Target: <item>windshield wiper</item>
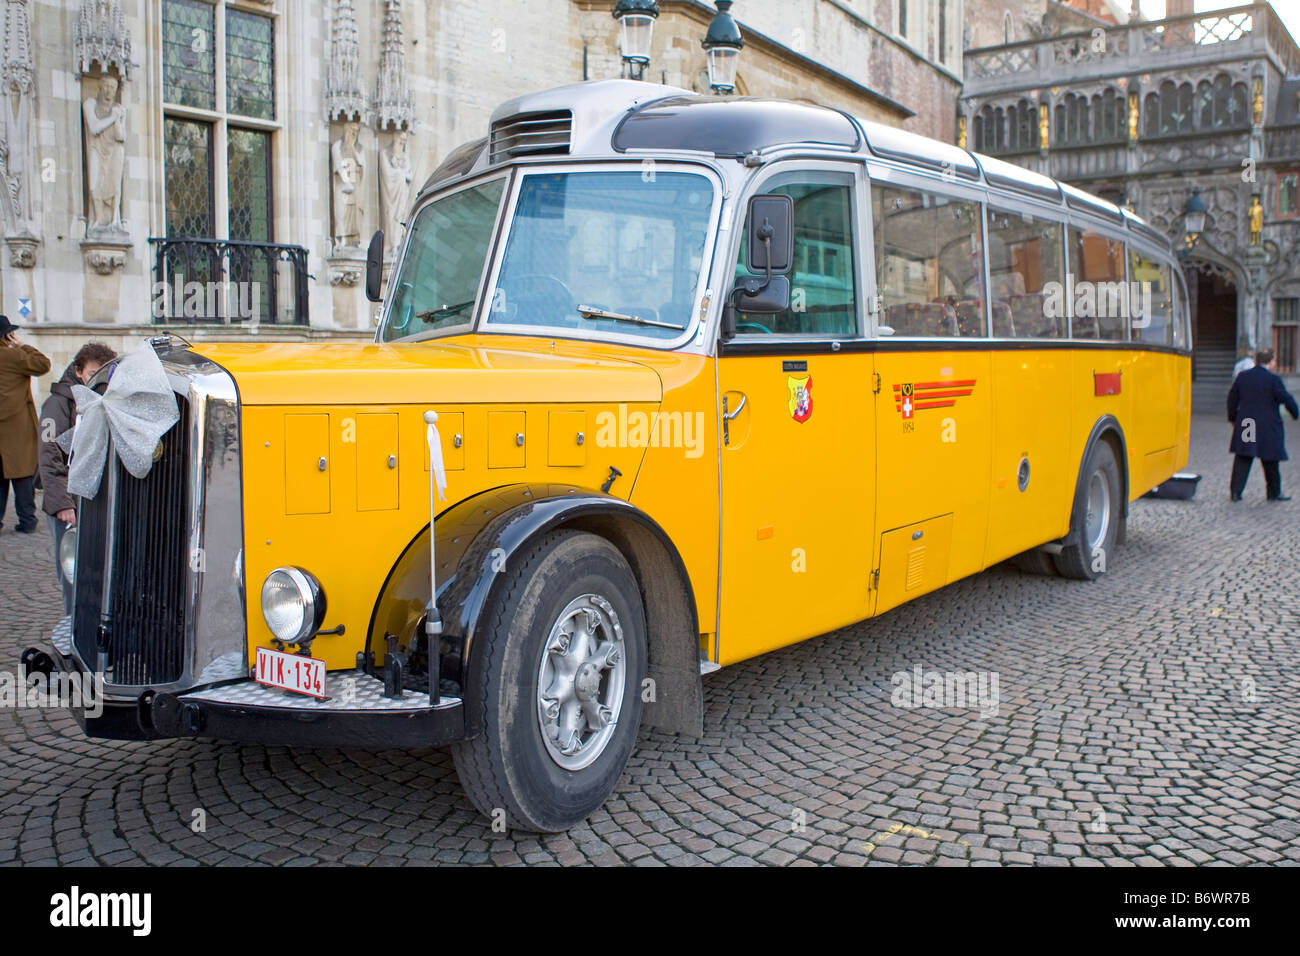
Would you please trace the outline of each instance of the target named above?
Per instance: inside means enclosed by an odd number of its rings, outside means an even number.
[[[589,320],[609,319],[642,326],[648,326],[682,331],[683,326],[643,318],[639,316],[618,313],[600,308],[584,305],[577,305],[577,311],[582,317]]]
[[[457,314],[466,308],[473,305],[476,300],[470,300],[465,302],[452,305],[445,305],[437,309],[426,310],[416,313],[416,317],[422,321],[429,321]]]

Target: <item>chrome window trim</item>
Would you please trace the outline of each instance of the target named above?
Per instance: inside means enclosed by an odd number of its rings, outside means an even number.
[[[868,255],[864,231],[869,225],[869,195],[865,191],[865,177],[863,165],[858,157],[847,153],[843,156],[821,155],[797,155],[757,167],[738,191],[729,219],[735,226],[726,238],[719,232],[719,251],[725,241],[725,254],[718,255],[715,277],[711,287],[718,291],[711,306],[710,340],[712,354],[721,355],[719,337],[722,308],[727,297],[735,287],[735,269],[743,236],[747,203],[773,180],[802,172],[827,173],[845,177],[853,206],[850,219],[854,232],[852,269],[855,279],[855,330],[852,334],[827,336],[814,333],[803,334],[795,333],[738,335],[725,344],[726,349],[748,345],[854,342],[869,337],[874,320],[868,309],[869,295],[874,295],[874,283],[867,274]]]

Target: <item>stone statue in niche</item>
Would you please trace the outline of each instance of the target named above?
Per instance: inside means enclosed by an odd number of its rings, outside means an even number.
[[[104,75],[99,78],[97,95],[83,102],[83,113],[86,130],[85,144],[90,198],[88,221],[88,236],[124,233],[121,218],[121,201],[126,137],[125,132],[127,108],[118,101],[120,83],[114,75]]]
[[[358,143],[360,124],[357,120],[349,120],[342,124],[341,136],[331,147],[332,172],[333,236],[335,246],[359,246],[361,233],[361,204],[365,175],[365,157]]]
[[[381,225],[386,234],[388,248],[395,250],[402,237],[402,221],[407,212],[413,178],[413,172],[408,152],[409,133],[402,128],[393,133],[390,145],[380,154],[380,203]]]

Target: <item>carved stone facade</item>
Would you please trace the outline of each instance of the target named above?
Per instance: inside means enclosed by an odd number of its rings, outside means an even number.
[[[613,0],[33,0],[0,0],[0,218],[6,245],[0,259],[0,309],[26,328],[27,338],[52,355],[55,373],[88,337],[130,348],[165,322],[193,340],[256,334],[261,340],[372,336],[377,309],[363,297],[364,248],[375,228],[385,229],[388,259],[396,254],[414,193],[448,151],[484,133],[495,105],[524,91],[621,75]],[[982,0],[912,1],[906,24],[899,21],[897,0],[739,0],[731,10],[747,39],[739,67],[739,88],[750,94],[809,100],[950,141],[959,91],[965,6]],[[703,37],[714,9],[695,0],[660,0],[647,80],[707,90]],[[278,275],[275,297],[263,292],[258,322],[239,325],[235,316],[174,314],[169,305],[191,296],[158,295],[160,282],[268,281]]]
[[[1194,308],[1201,279],[1213,276],[1218,293],[1194,315],[1194,374],[1217,381],[1225,357],[1208,354],[1280,345],[1294,351],[1280,361],[1284,371],[1296,365],[1294,331],[1277,337],[1273,320],[1292,323],[1300,300],[1300,213],[1295,196],[1300,185],[1300,52],[1271,7],[1260,3],[1252,9],[1184,14],[1163,21],[1083,24],[1084,28],[966,51],[965,84],[957,117],[970,129],[969,146],[1053,176],[1126,205],[1164,232],[1180,251]],[[1208,208],[1205,230],[1189,246],[1183,212],[1195,189]],[[1025,122],[1025,112],[1048,110],[1046,137]],[[1232,309],[1226,339],[1218,338],[1215,310]]]

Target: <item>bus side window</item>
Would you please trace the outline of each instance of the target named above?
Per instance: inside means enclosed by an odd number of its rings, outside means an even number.
[[[1167,345],[1173,344],[1173,306],[1170,270],[1168,266],[1156,260],[1147,258],[1135,250],[1130,250],[1129,281],[1130,311],[1132,329],[1131,339],[1149,343]]]
[[[858,335],[858,301],[853,243],[853,176],[843,173],[806,171],[776,175],[761,187],[763,193],[791,196],[794,206],[790,309],[776,315],[738,314],[737,335],[785,334],[848,337]],[[747,267],[747,229],[742,232],[742,242],[735,273],[737,280],[752,276]]]
[[[1073,338],[1112,340],[1126,340],[1128,330],[1127,288],[1125,284],[1125,247],[1123,242],[1088,230],[1069,228],[1066,233],[1069,256],[1069,274],[1072,279],[1072,334]]]
[[[988,230],[990,299],[994,313],[995,334],[1024,338],[1042,337],[1065,338],[1067,326],[1064,286],[1064,253],[1061,227],[1059,222],[1019,212],[990,208],[987,216]]]
[[[1172,275],[1171,285],[1173,306],[1172,313],[1172,345],[1177,348],[1188,348],[1188,309],[1181,277],[1176,270]]]
[[[986,336],[980,203],[932,193],[872,182],[872,195],[878,289],[883,305],[881,324],[892,328],[895,336],[934,337]],[[1009,326],[1010,314],[994,316],[996,336],[1000,325]]]

